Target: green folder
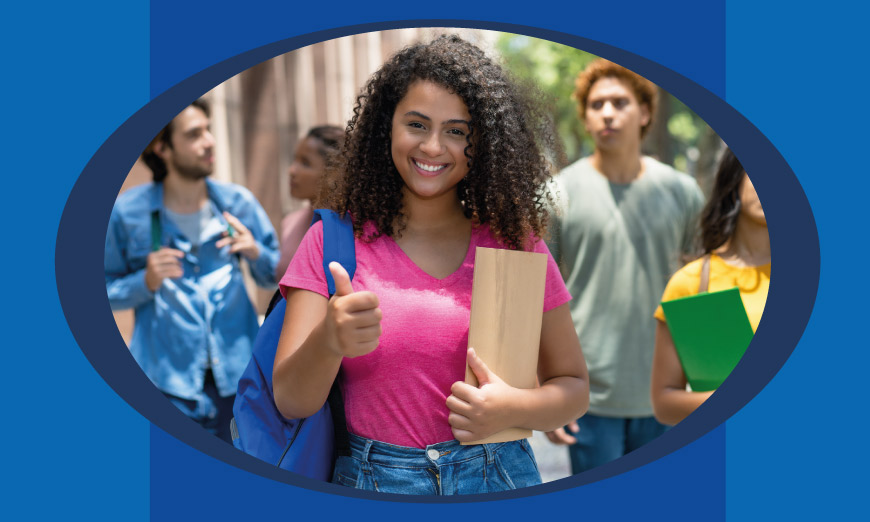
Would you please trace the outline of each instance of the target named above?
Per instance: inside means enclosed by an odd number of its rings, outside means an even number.
[[[692,391],[708,391],[717,389],[736,366],[754,335],[737,287],[726,290],[699,294],[661,303],[677,353]]]

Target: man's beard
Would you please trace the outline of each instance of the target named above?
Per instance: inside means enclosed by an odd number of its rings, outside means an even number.
[[[184,165],[174,162],[173,163],[174,170],[183,178],[190,180],[199,180],[210,176],[213,172],[213,168],[208,168],[197,165]]]

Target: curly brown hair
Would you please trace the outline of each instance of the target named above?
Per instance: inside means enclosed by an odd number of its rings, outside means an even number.
[[[602,58],[593,61],[582,71],[578,75],[575,81],[574,97],[578,102],[578,112],[581,120],[585,120],[589,93],[594,83],[603,78],[615,78],[626,83],[633,92],[635,97],[640,104],[648,107],[650,118],[647,124],[641,128],[641,139],[645,136],[652,123],[656,111],[658,100],[658,90],[655,84],[634,72],[619,65]]]
[[[489,58],[476,46],[455,35],[444,35],[431,42],[412,45],[392,56],[369,80],[357,98],[353,115],[348,123],[339,168],[343,175],[341,184],[332,193],[329,204],[336,212],[352,212],[356,237],[371,241],[383,233],[394,237],[401,234],[407,224],[403,209],[403,182],[393,162],[390,136],[395,108],[415,81],[430,81],[459,96],[467,106],[471,121],[465,154],[468,159],[469,172],[456,188],[465,215],[477,224],[488,224],[495,237],[507,248],[522,249],[533,234],[541,238],[545,236],[548,220],[547,207],[553,200],[545,185],[551,174],[551,165],[547,155],[561,159],[561,149],[556,139],[551,118],[533,87],[511,79],[501,66]],[[371,222],[377,230],[372,234],[363,235],[363,225]]]

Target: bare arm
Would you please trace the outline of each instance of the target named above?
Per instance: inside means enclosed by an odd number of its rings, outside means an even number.
[[[330,267],[336,282],[336,294],[330,299],[310,291],[295,289],[288,293],[284,323],[278,345],[273,373],[273,392],[277,408],[286,418],[304,418],[316,413],[325,403],[332,384],[337,374],[343,357],[356,357],[373,351],[378,345],[381,315],[377,298],[373,292],[354,292],[346,272],[335,262]]]
[[[677,424],[699,407],[714,392],[692,392],[686,390],[687,381],[680,362],[667,324],[658,320],[657,325],[651,384],[651,395],[655,417],[661,423],[671,425]]]
[[[455,437],[462,442],[479,440],[510,427],[517,427],[545,431],[551,430],[573,421],[584,414],[588,408],[589,394],[588,373],[567,303],[544,314],[543,318],[538,368],[538,376],[541,386],[533,389],[520,389],[509,386],[487,368],[474,353],[469,353],[468,360],[480,383],[478,389],[463,382],[454,383],[446,404],[451,411],[449,419]]]
[[[589,404],[589,378],[585,361],[570,312],[570,304],[566,303],[544,314],[542,326],[541,343],[538,367],[538,375],[541,385],[537,393],[547,393],[545,401],[551,404],[549,408],[532,404],[528,405],[529,420],[521,426],[542,431],[547,431],[564,425],[575,420],[587,412]]]

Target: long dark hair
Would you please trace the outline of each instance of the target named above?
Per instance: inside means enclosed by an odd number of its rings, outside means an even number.
[[[546,231],[548,216],[545,210],[552,199],[544,184],[551,175],[547,153],[560,154],[550,114],[541,103],[542,97],[531,95],[530,87],[522,86],[509,77],[499,64],[489,58],[477,47],[455,35],[444,35],[431,42],[413,45],[398,52],[371,77],[357,99],[352,117],[347,126],[345,143],[340,157],[344,183],[333,195],[331,206],[339,212],[352,211],[356,236],[371,240],[382,234],[401,234],[406,224],[403,212],[402,180],[392,160],[390,136],[395,109],[413,82],[420,80],[433,82],[458,95],[466,105],[471,118],[471,132],[467,137],[466,153],[470,170],[456,188],[466,216],[479,224],[487,223],[495,236],[508,248],[522,249],[532,233],[542,238]],[[363,236],[363,225],[368,222],[375,224],[376,232],[371,236]]]
[[[715,178],[714,185],[710,198],[701,215],[701,248],[705,254],[709,254],[727,242],[734,233],[741,208],[741,202],[739,196],[740,186],[745,174],[745,170],[730,148],[727,148],[722,155]]]

